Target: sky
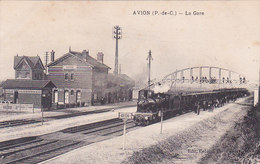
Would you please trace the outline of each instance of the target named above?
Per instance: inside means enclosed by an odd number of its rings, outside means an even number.
[[[78,51],[89,50],[91,56],[96,58],[97,52],[104,52],[104,62],[113,69],[109,72],[113,72],[115,56],[115,40],[112,33],[114,25],[119,25],[122,29],[122,39],[119,40],[119,63],[121,64],[122,72],[136,79],[142,77],[147,68],[147,57],[150,49],[153,57],[151,75],[152,79],[159,79],[176,70],[197,66],[213,66],[226,68],[240,73],[244,75],[252,82],[258,81],[260,57],[260,1],[158,1],[145,1],[141,2],[135,1],[51,1],[40,1],[36,2],[30,1],[0,1],[0,80],[14,78],[13,59],[15,55],[36,56],[37,54],[43,58],[45,52],[55,50],[55,59],[68,52],[70,46],[73,51]],[[184,14],[174,16],[170,15],[152,15],[153,11],[176,11]],[[185,11],[190,12],[197,11],[204,12],[204,16],[192,15],[185,15]],[[151,15],[134,15],[133,13],[139,11],[150,11]]]

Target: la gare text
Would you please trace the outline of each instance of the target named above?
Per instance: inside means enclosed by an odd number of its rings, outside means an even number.
[[[134,10],[132,14],[135,15],[141,15],[145,16],[145,15],[149,16],[150,15],[154,16],[157,15],[171,15],[175,16],[179,15],[192,16],[192,15],[195,16],[202,16],[206,14],[202,11],[187,11],[183,12],[173,11],[159,11],[153,10],[155,11],[145,10],[136,10],[135,12]]]

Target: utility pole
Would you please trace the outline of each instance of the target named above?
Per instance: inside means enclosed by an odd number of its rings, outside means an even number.
[[[149,50],[149,54],[147,58],[148,62],[148,86],[150,90],[151,79],[150,81],[151,66],[151,60],[153,60],[151,52],[151,50]]]
[[[116,38],[116,42],[115,57],[115,63],[114,74],[118,74],[118,40],[122,38],[121,29],[118,25],[116,26],[114,26],[114,32],[113,30],[114,36],[113,36],[115,40]]]
[[[48,54],[48,52],[46,50],[45,55],[45,73],[48,74],[47,66],[48,62],[48,57],[49,59]]]
[[[45,66],[47,69],[48,59],[48,52],[45,52]]]
[[[121,74],[121,64],[119,64],[119,74]]]

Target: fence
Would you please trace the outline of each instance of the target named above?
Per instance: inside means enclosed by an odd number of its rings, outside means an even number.
[[[34,108],[33,104],[18,104],[4,103],[0,103],[0,111],[5,112],[30,112],[34,113]]]

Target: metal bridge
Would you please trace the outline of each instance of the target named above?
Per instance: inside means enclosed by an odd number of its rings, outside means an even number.
[[[160,82],[156,83],[155,83],[151,87],[155,89],[159,89],[160,92],[162,88],[164,88],[162,92],[164,92],[168,89],[169,90],[196,90],[194,91],[203,90],[215,89],[226,88],[238,88],[242,87],[244,88],[246,83],[248,82],[245,77],[243,75],[231,70],[223,68],[218,67],[206,66],[202,66],[198,67],[192,67],[179,70],[177,70],[165,76]]]

